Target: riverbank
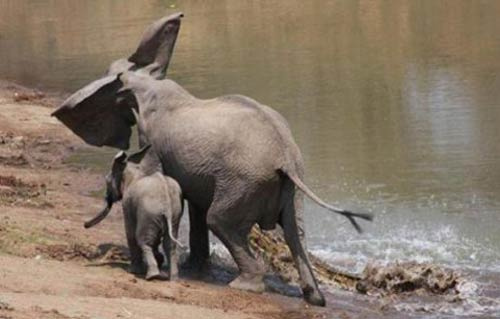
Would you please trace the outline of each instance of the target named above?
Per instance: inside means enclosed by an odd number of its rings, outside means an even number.
[[[89,169],[65,164],[65,160],[76,151],[87,146],[50,114],[62,100],[63,96],[36,91],[3,81],[0,85],[0,314],[1,318],[144,318],[150,317],[171,318],[325,318],[335,317],[348,318],[366,317],[367,312],[373,315],[372,310],[361,310],[351,306],[330,303],[327,308],[310,307],[299,298],[286,297],[275,293],[254,294],[230,289],[225,284],[184,279],[177,282],[147,282],[126,272],[127,259],[121,214],[112,213],[105,226],[85,231],[82,223],[101,208],[102,200],[90,195],[101,190],[103,186],[103,177]]]

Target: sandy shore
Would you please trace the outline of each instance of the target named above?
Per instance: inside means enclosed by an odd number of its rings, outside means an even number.
[[[224,285],[183,278],[177,282],[147,282],[126,272],[127,261],[121,214],[112,214],[104,227],[97,227],[89,231],[83,228],[82,223],[100,209],[103,201],[90,195],[103,187],[102,176],[88,169],[65,165],[64,160],[76,150],[87,146],[50,114],[61,100],[60,96],[46,94],[5,82],[0,82],[0,312],[0,318],[230,318],[348,318],[367,317],[363,311],[354,311],[332,304],[325,308],[310,307],[299,298],[286,297],[275,293],[254,294],[231,289]]]

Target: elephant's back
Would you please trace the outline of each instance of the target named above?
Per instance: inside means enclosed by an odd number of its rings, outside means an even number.
[[[140,178],[130,184],[124,195],[124,203],[127,203],[133,207],[138,211],[142,211],[144,213],[157,215],[161,215],[165,208],[167,198],[165,192],[165,182],[162,178],[160,173],[156,173],[151,175]]]
[[[280,169],[291,158],[297,158],[301,160],[300,152],[295,142],[288,123],[284,117],[272,108],[243,95],[227,95],[214,99],[211,103],[214,109],[220,108],[218,112],[220,117],[227,117],[226,124],[232,132],[236,132],[232,145],[232,151],[236,156],[240,155],[245,160],[255,169],[262,168],[274,174],[276,170]]]
[[[265,148],[271,152],[268,154],[277,155],[274,159],[274,168],[279,169],[284,166],[295,165],[302,166],[302,156],[299,148],[296,143],[287,120],[278,112],[269,106],[262,104],[248,97],[241,95],[227,95],[216,99],[222,103],[227,103],[232,107],[249,110],[248,123],[254,123],[255,127],[251,135],[264,143],[268,142]]]
[[[157,118],[155,125],[162,128],[152,132],[152,141],[163,162],[170,166],[173,175],[183,172],[188,175],[205,176],[220,178],[241,178],[251,181],[259,182],[263,180],[276,179],[278,170],[291,158],[300,158],[300,153],[286,121],[280,114],[269,107],[261,104],[250,98],[239,95],[228,95],[209,100],[199,100],[196,104],[181,108]],[[183,190],[186,186],[181,182]],[[180,176],[174,176],[178,181]]]

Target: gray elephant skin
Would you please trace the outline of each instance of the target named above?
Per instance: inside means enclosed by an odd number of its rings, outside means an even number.
[[[128,157],[123,151],[117,154],[113,160],[111,171],[106,177],[106,207],[96,217],[85,223],[85,228],[93,227],[104,219],[110,212],[113,203],[122,200],[126,234],[131,257],[131,273],[142,274],[146,268],[146,280],[157,280],[178,279],[178,258],[176,244],[180,244],[177,239],[180,220],[183,212],[183,201],[180,186],[175,180],[158,172],[146,176],[141,166],[141,161],[148,152],[149,145]],[[161,269],[163,258],[158,248],[161,244],[166,255],[170,273],[164,273]]]
[[[187,263],[194,269],[202,269],[209,256],[208,230],[212,231],[227,247],[240,269],[240,274],[230,285],[236,288],[255,291],[263,291],[263,267],[255,259],[248,246],[248,235],[253,225],[257,223],[263,229],[274,229],[277,223],[283,228],[286,241],[291,251],[301,278],[300,284],[306,301],[314,305],[325,306],[325,299],[319,289],[307,256],[303,220],[303,193],[323,207],[346,216],[359,232],[359,226],[353,217],[372,220],[372,216],[368,214],[357,214],[328,205],[316,196],[303,182],[304,166],[300,151],[293,138],[286,120],[274,110],[247,97],[236,95],[229,95],[206,100],[198,99],[171,80],[161,80],[152,73],[132,69],[126,72],[94,81],[68,98],[53,114],[78,135],[90,144],[117,147],[129,147],[130,128],[135,122],[131,109],[139,109],[143,136],[151,143],[153,152],[149,152],[144,159],[151,171],[160,170],[173,178],[180,184],[183,194],[189,205],[190,233],[190,256]],[[98,127],[101,114],[107,123],[105,128]]]

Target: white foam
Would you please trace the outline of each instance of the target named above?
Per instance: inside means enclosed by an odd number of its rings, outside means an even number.
[[[446,225],[433,230],[412,226],[404,226],[392,231],[381,233],[358,236],[342,240],[331,240],[329,245],[318,244],[311,247],[313,253],[336,267],[349,272],[361,273],[368,262],[376,262],[382,265],[399,261],[415,261],[423,263],[432,263],[459,270],[470,270],[474,273],[500,273],[500,268],[498,262],[498,252],[482,242],[478,242],[464,236],[451,225]],[[500,301],[482,295],[481,286],[499,283],[483,283],[475,282],[473,277],[467,280],[461,281],[458,286],[460,302],[452,302],[440,300],[433,302],[401,302],[393,305],[398,311],[410,311],[414,313],[426,313],[426,317],[435,318],[443,315],[460,317],[483,316],[500,317]]]
[[[339,240],[329,240],[330,245],[318,244],[311,246],[313,253],[333,264],[339,263],[341,268],[347,259],[351,268],[346,270],[353,272],[360,272],[368,261],[373,260],[380,262],[408,261],[427,262],[439,264],[456,269],[466,269],[496,272],[500,272],[498,252],[483,244],[462,236],[451,226],[443,226],[434,231],[423,231],[411,226],[403,226],[394,231],[390,231],[383,234],[368,234],[360,237],[356,237]]]

